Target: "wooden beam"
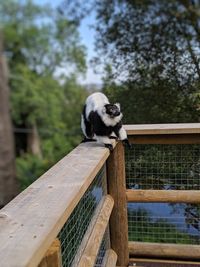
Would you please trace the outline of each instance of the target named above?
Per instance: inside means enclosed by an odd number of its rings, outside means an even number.
[[[102,265],[104,267],[116,267],[117,258],[117,254],[113,251],[115,250],[110,249],[106,251]]]
[[[130,190],[126,190],[127,203],[128,202],[152,202],[171,203],[200,203],[200,191],[198,190],[134,190],[128,189]]]
[[[130,125],[126,125],[124,126],[128,135],[142,135],[169,134],[193,134],[200,133],[200,123],[175,123],[173,124],[142,124]]]
[[[178,259],[199,260],[200,256],[200,246],[198,245],[193,245],[173,244],[155,243],[139,242],[129,242],[129,251],[131,256],[144,257],[148,257],[167,258]]]
[[[78,264],[77,263],[77,267],[93,267],[95,263],[96,258],[98,254],[101,243],[108,224],[111,213],[114,205],[114,201],[112,197],[108,195],[105,198],[104,202],[95,224],[82,255]]]
[[[110,224],[111,248],[116,252],[118,257],[117,261],[117,265],[127,266],[129,261],[128,246],[128,233],[127,210],[126,194],[125,177],[125,169],[124,148],[121,142],[118,142],[117,146],[111,154],[107,162],[107,172],[108,190],[109,194],[113,197],[115,203],[113,211],[111,215]]]
[[[151,135],[129,135],[128,138],[130,143],[135,144],[200,144],[200,133],[195,133],[197,134],[163,134],[157,135],[159,134]]]
[[[53,242],[40,263],[38,266],[39,267],[62,267],[61,249],[61,245],[59,239],[56,238]]]
[[[1,267],[14,267],[12,266],[28,267],[37,266],[53,241],[56,237],[73,210],[97,174],[104,164],[110,153],[108,149],[97,143],[85,143],[80,145],[69,154],[56,164],[5,207],[0,212],[0,251]]]
[[[78,251],[77,251],[74,259],[71,265],[73,265],[70,267],[77,267],[78,263],[80,260],[81,255],[82,255],[85,248],[87,244],[93,230],[100,213],[102,208],[103,204],[105,201],[106,196],[103,196],[95,210],[91,220],[89,224],[82,240],[80,245],[79,246]]]
[[[142,263],[156,263],[160,264],[160,266],[167,264],[171,264],[172,267],[177,265],[179,264],[179,265],[183,264],[182,265],[190,267],[193,266],[197,265],[195,266],[199,267],[200,266],[200,262],[190,261],[172,260],[157,259],[151,258],[130,258],[130,263],[135,264],[133,263],[139,263],[139,264]],[[137,267],[138,267],[138,264],[137,265]]]

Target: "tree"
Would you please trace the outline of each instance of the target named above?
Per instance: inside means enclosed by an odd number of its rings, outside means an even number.
[[[80,140],[79,121],[74,117],[81,113],[83,99],[87,94],[83,87],[79,86],[77,82],[77,77],[84,74],[86,69],[85,56],[85,48],[80,42],[76,23],[70,19],[58,9],[47,6],[37,5],[32,0],[24,1],[9,0],[0,2],[0,20],[5,38],[5,47],[4,51],[7,56],[10,69],[9,83],[11,90],[11,107],[13,123],[17,133],[15,134],[17,158],[17,168],[20,180],[26,186],[65,154],[71,150]]]
[[[8,57],[8,60],[11,71],[10,84],[11,89],[12,111],[12,115],[16,128],[27,128],[27,135],[25,143],[25,151],[41,156],[40,142],[37,128],[48,121],[49,125],[55,124],[51,128],[56,128],[59,123],[55,126],[56,114],[59,118],[61,111],[62,101],[64,101],[62,86],[51,76],[53,76],[65,83],[72,72],[77,74],[84,73],[85,69],[85,49],[80,43],[76,24],[72,21],[68,20],[59,10],[44,6],[38,6],[31,1],[17,2],[13,0],[0,3],[0,15],[5,37],[5,51]],[[47,109],[50,113],[47,120]]]
[[[12,98],[15,109],[18,101],[19,107],[17,111],[19,119],[25,128],[32,130],[37,139],[37,123],[36,119],[40,105],[44,104],[45,100],[41,98],[42,89],[48,94],[48,88],[43,87],[42,81],[46,80],[54,76],[65,82],[67,77],[74,73],[84,73],[85,69],[85,48],[80,44],[76,24],[70,21],[56,9],[48,7],[35,5],[32,1],[18,2],[13,0],[3,1],[0,5],[0,14],[3,31],[5,38],[5,51],[8,57],[8,60],[11,71],[11,78],[10,83]],[[29,151],[32,151],[32,142],[28,142],[30,145]],[[28,140],[33,140],[33,134]],[[19,93],[20,97],[14,97]],[[39,155],[41,153],[36,149]],[[13,112],[16,113],[16,108]],[[21,104],[23,100],[23,107]]]
[[[200,56],[199,52],[200,44],[200,32],[199,28],[200,22],[200,4],[199,0],[160,1],[146,0],[141,1],[135,0],[113,0],[109,1],[103,0],[91,0],[81,4],[82,9],[80,9],[80,0],[74,0],[71,9],[72,17],[79,23],[82,18],[88,15],[89,10],[95,9],[96,19],[95,27],[97,32],[96,39],[96,50],[98,54],[94,61],[94,65],[102,64],[107,66],[112,69],[106,75],[106,82],[104,89],[111,99],[116,99],[121,102],[124,109],[124,118],[126,123],[151,123],[184,122],[195,122],[199,121],[200,113],[199,109],[200,103],[199,91],[200,71]],[[64,3],[68,3],[68,0],[64,0]],[[74,6],[79,6],[78,10]]]
[[[198,108],[200,104],[198,93],[199,89],[200,74],[199,70],[200,64],[199,46],[200,48],[199,28],[200,18],[199,14],[200,6],[199,1],[150,1],[125,0],[113,1],[97,1],[97,28],[98,33],[96,43],[102,59],[112,66],[112,74],[117,82],[114,89],[107,85],[107,93],[121,101],[125,109],[125,114],[126,122],[131,123],[179,122],[194,122],[199,121],[199,112]]]
[[[10,114],[9,105],[9,90],[7,77],[8,73],[5,56],[3,54],[2,34],[0,37],[0,207],[1,207],[8,203],[18,192],[15,167],[15,160],[14,141]]]

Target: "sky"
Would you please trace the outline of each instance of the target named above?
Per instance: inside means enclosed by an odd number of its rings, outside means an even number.
[[[86,76],[79,79],[80,83],[85,84],[101,84],[101,75],[99,74],[95,74],[95,73],[89,62],[95,55],[95,49],[94,45],[95,39],[95,30],[90,26],[95,24],[95,15],[91,14],[83,20],[79,28],[79,30],[81,41],[82,44],[85,45],[87,53],[87,58],[86,58],[88,70],[87,71]],[[62,0],[34,0],[35,3],[40,4],[51,4],[51,6],[58,6],[61,1]]]

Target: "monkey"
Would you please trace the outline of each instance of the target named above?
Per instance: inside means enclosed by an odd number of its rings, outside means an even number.
[[[121,111],[119,103],[111,104],[108,99],[103,93],[98,92],[90,95],[86,100],[81,117],[81,127],[85,138],[84,138],[83,142],[93,141],[97,141],[104,144],[106,148],[108,148],[111,152],[113,149],[110,139],[117,138],[122,141],[125,146],[126,144],[129,148],[131,147],[128,140],[126,132],[122,124],[122,117],[123,115]]]

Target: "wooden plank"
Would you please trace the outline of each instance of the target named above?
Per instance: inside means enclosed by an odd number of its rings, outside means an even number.
[[[196,134],[167,134],[157,135],[159,134],[151,135],[130,135],[128,138],[130,143],[135,144],[200,144],[200,134],[198,133]]]
[[[96,143],[85,143],[80,145],[55,165],[5,207],[0,213],[0,248],[1,267],[32,266],[37,266],[40,262],[43,256],[57,235],[75,207],[93,180],[95,176],[102,167],[109,155],[109,150],[105,148],[101,145]]]
[[[144,135],[149,134],[147,135],[154,134],[187,134],[200,133],[200,123],[175,123],[173,124],[144,124],[126,125],[124,126],[126,131],[128,135]]]
[[[164,202],[171,203],[200,203],[200,191],[198,190],[132,190],[130,189],[126,191],[127,202],[157,202],[166,203]]]
[[[38,266],[39,267],[60,267],[62,266],[61,249],[61,245],[59,239],[56,238],[53,242],[40,263]]]
[[[125,167],[124,150],[123,146],[120,141],[113,152],[108,159],[107,164],[107,172],[108,190],[109,194],[113,197],[115,205],[111,216],[110,223],[111,248],[116,252],[118,257],[117,261],[117,265],[127,266],[129,261],[128,246],[128,233],[127,210],[126,194],[125,177]]]
[[[103,197],[96,208],[93,215],[88,227],[87,228],[86,233],[85,233],[81,243],[77,251],[74,259],[71,265],[73,265],[70,267],[77,267],[78,263],[80,260],[81,255],[82,255],[90,237],[95,225],[98,218],[104,202],[105,202],[105,200],[106,196],[103,196]]]
[[[141,242],[129,242],[129,251],[131,256],[144,257],[148,257],[167,258],[178,259],[199,260],[200,256],[200,246],[198,245],[193,245],[173,244],[155,243]]]
[[[160,265],[161,266],[162,266],[161,264],[165,264],[166,263],[171,264],[171,266],[172,266],[176,264],[185,264],[185,266],[196,265],[200,266],[200,262],[190,261],[172,260],[157,259],[149,258],[151,259],[143,258],[130,258],[130,263],[138,263],[142,262],[151,263],[160,263]]]
[[[117,258],[117,254],[113,251],[115,250],[110,249],[106,251],[102,265],[104,267],[114,267],[116,266]]]
[[[104,202],[95,224],[82,255],[78,264],[77,263],[77,267],[93,267],[95,263],[96,258],[98,254],[101,243],[108,224],[111,213],[114,205],[114,201],[112,197],[108,194],[105,198]]]

